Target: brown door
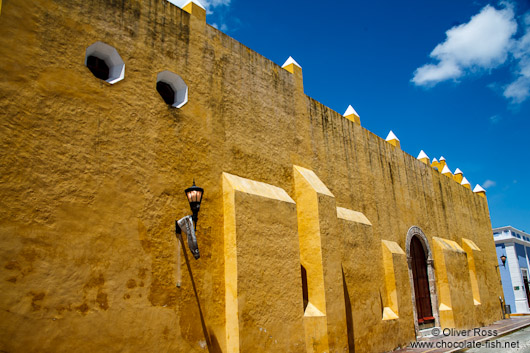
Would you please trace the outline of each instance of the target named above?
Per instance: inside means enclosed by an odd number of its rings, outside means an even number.
[[[414,289],[418,322],[420,326],[434,322],[434,318],[432,312],[431,300],[429,287],[429,283],[427,271],[427,264],[424,250],[420,240],[415,235],[411,241],[412,270],[414,283]]]

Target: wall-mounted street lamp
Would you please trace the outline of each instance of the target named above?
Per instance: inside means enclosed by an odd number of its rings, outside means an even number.
[[[503,254],[500,258],[502,262],[503,267],[505,267],[505,265],[507,257]]]
[[[507,258],[504,254],[500,256],[500,259],[502,263],[502,266],[505,267],[505,263],[506,263]],[[500,267],[500,265],[496,265],[495,267]]]
[[[188,246],[195,259],[199,259],[200,255],[196,237],[196,225],[204,191],[205,190],[195,185],[195,181],[193,181],[193,185],[185,190],[185,193],[189,203],[192,214],[191,216],[186,216],[177,221],[176,222],[176,233],[182,243],[183,249],[184,245],[182,238],[182,229],[187,234]],[[184,250],[185,256],[187,260],[187,256]]]
[[[185,193],[188,199],[192,213],[193,220],[195,224],[195,228],[197,221],[198,217],[198,213],[200,210],[200,206],[201,204],[204,191],[202,188],[198,187],[195,185],[195,181],[193,179],[193,185],[185,190]]]
[[[500,303],[501,305],[502,319],[505,319],[506,317],[507,311],[505,303],[503,299],[503,292],[502,294],[501,292],[502,296],[499,296]],[[499,279],[501,287],[502,289],[502,279],[500,275],[500,265],[498,264],[494,266],[496,267],[494,268],[499,268],[499,271],[496,271],[499,277]],[[500,259],[502,263],[502,266],[505,267],[505,263],[506,263],[507,258],[504,254],[500,256]]]
[[[192,214],[182,218],[175,223],[175,229],[176,235],[180,242],[184,255],[198,307],[204,336],[207,344],[208,350],[210,353],[212,351],[210,338],[206,326],[199,299],[198,294],[185,247],[184,241],[182,235],[182,230],[187,234],[188,246],[195,259],[199,259],[200,255],[195,233],[196,231],[196,225],[204,191],[202,188],[196,186],[193,180],[193,185],[185,190],[185,193],[189,203]],[[180,287],[180,283],[178,283],[176,287]]]

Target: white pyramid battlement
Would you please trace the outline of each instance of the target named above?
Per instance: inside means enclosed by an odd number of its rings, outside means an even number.
[[[205,10],[206,10],[202,3],[198,0],[169,0],[167,1],[179,7],[180,8],[182,8],[189,4],[190,2],[195,4]]]
[[[386,138],[386,142],[387,141],[395,140],[400,141],[393,132],[392,130],[391,130]]]
[[[343,115],[344,117],[352,115],[356,115],[356,116],[360,117],[359,115],[351,105],[349,105],[347,109]]]
[[[477,184],[473,190],[474,193],[484,192],[485,194],[486,190],[485,189],[478,184]]]
[[[292,64],[293,64],[299,67],[299,68],[303,68],[290,56],[282,66],[282,68],[284,68],[289,65]]]
[[[446,165],[445,165],[442,171],[442,174],[451,174],[452,176],[452,173],[448,166]]]
[[[417,158],[418,159],[426,158],[429,159],[429,158],[423,150],[421,150]]]

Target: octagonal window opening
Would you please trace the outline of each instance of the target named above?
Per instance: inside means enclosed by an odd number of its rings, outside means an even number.
[[[111,84],[118,82],[124,78],[125,64],[115,48],[103,42],[99,41],[89,46],[86,50],[85,60],[85,64],[90,71],[94,74],[94,76]]]
[[[180,108],[186,104],[188,100],[188,87],[182,78],[178,75],[170,71],[166,70],[158,73],[157,78],[157,85],[156,87],[158,92],[166,104],[176,108]]]

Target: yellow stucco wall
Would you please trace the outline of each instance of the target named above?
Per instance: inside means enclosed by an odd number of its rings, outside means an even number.
[[[392,255],[396,296],[399,318],[382,320],[388,298],[382,240],[394,243],[405,251],[407,230],[412,226],[420,227],[435,250],[434,236],[463,245],[463,237],[475,244],[473,264],[481,305],[473,305],[473,291],[466,251],[449,258],[446,250],[435,252],[435,264],[445,258],[446,277],[437,276],[438,294],[446,278],[453,303],[453,322],[441,320],[442,326],[473,327],[500,319],[499,288],[487,201],[382,139],[304,94],[302,70],[286,70],[206,24],[201,16],[193,16],[163,0],[115,2],[104,0],[7,0],[2,3],[0,18],[0,159],[0,266],[0,351],[81,352],[202,352],[206,346],[188,273],[182,268],[182,287],[176,288],[177,256],[174,221],[190,212],[183,190],[195,180],[205,191],[197,229],[201,258],[190,263],[215,352],[254,352],[253,347],[263,347],[263,352],[340,351],[373,352],[389,350],[415,339],[410,285],[405,255]],[[96,79],[84,65],[85,49],[98,40],[115,47],[125,63],[125,79],[112,85]],[[320,251],[321,293],[320,316],[303,310],[300,268],[305,244]],[[189,86],[189,102],[180,109],[167,107],[155,89],[157,73],[166,70],[179,74]],[[306,223],[303,212],[313,212],[315,217]]]

